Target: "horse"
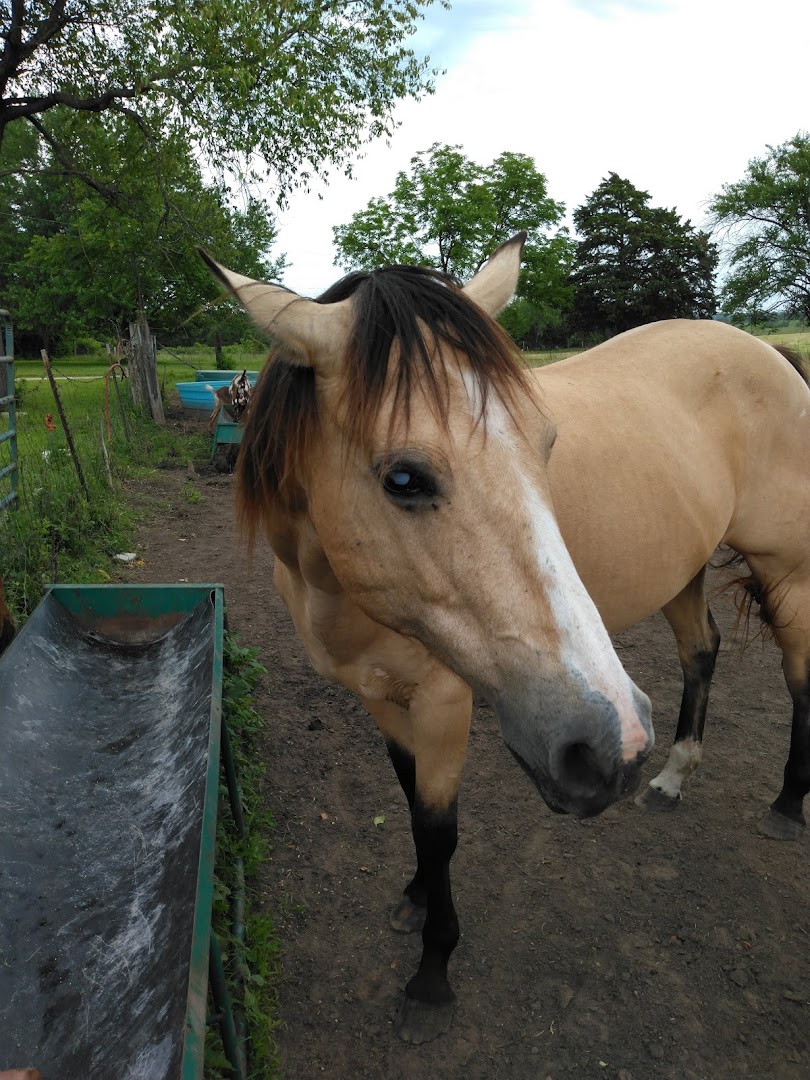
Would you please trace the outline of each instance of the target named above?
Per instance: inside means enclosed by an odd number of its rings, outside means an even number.
[[[709,684],[719,640],[703,591],[706,563],[721,542],[745,558],[773,627],[793,704],[793,728],[783,787],[761,826],[770,837],[792,838],[804,828],[802,805],[810,780],[810,389],[796,367],[766,343],[720,322],[673,320],[631,330],[571,359],[533,371],[495,320],[516,289],[525,233],[503,244],[463,288],[431,268],[399,267],[348,275],[316,300],[234,273],[202,253],[216,277],[275,343],[248,412],[237,470],[237,510],[251,546],[263,531],[275,554],[275,582],[317,672],[355,691],[381,731],[411,811],[417,869],[390,917],[394,930],[422,933],[421,961],[406,987],[395,1027],[405,1042],[421,1043],[448,1030],[455,1002],[447,965],[459,937],[448,868],[457,844],[457,799],[475,692],[493,705],[505,743],[552,810],[586,817],[633,793],[654,740],[649,699],[625,674],[609,637],[662,609],[673,628],[684,675],[683,700],[671,759],[641,800],[651,808],[676,804],[681,781],[698,762]]]

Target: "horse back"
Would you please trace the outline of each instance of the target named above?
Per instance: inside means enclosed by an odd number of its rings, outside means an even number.
[[[719,543],[766,545],[779,533],[780,542],[804,550],[810,530],[810,391],[795,367],[766,343],[723,323],[679,320],[640,327],[568,360],[536,372],[540,400],[557,424],[558,437],[548,466],[555,508],[573,560],[611,632],[633,624],[667,603],[691,580]]]

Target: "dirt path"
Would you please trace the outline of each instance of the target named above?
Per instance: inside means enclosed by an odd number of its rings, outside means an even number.
[[[269,671],[257,704],[267,718],[268,799],[278,823],[273,859],[266,869],[266,902],[277,913],[283,943],[280,1044],[284,1080],[423,1080],[591,1080],[743,1080],[808,1080],[810,1076],[810,871],[807,840],[784,845],[758,838],[754,823],[778,791],[788,743],[790,707],[774,646],[722,647],[708,723],[705,762],[676,814],[650,817],[628,802],[583,823],[552,815],[508,755],[488,707],[477,707],[462,791],[459,849],[453,863],[454,892],[463,936],[450,967],[460,1002],[450,1034],[419,1049],[402,1045],[391,1030],[401,991],[418,958],[419,940],[399,937],[387,929],[387,914],[412,871],[412,846],[403,798],[375,729],[353,697],[315,677],[272,586],[270,555],[261,550],[249,572],[232,521],[232,481],[219,475],[195,479],[204,501],[192,505],[183,495],[184,472],[168,472],[139,497],[152,506],[152,521],[141,529],[139,549],[146,565],[128,572],[132,581],[224,581],[232,626],[245,644],[258,645]],[[671,634],[658,616],[618,639],[619,653],[631,676],[653,699],[658,745],[646,779],[660,768],[674,732],[681,685]],[[727,597],[712,605],[726,640],[735,615]]]

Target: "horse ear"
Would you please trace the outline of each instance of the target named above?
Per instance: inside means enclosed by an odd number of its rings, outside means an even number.
[[[331,304],[323,304],[304,298],[282,286],[258,281],[229,270],[214,260],[202,249],[197,250],[217,279],[239,302],[262,331],[285,347],[291,360],[296,360],[303,365],[322,369],[332,357],[342,355],[349,338],[351,321],[351,302],[347,300]]]
[[[526,231],[521,231],[493,252],[486,264],[462,289],[465,294],[493,318],[510,302],[516,290],[523,248],[527,235]]]

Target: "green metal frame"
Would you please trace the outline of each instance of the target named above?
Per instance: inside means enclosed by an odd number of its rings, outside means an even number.
[[[212,463],[220,445],[237,445],[241,444],[244,428],[242,424],[227,417],[223,418],[218,417],[216,421],[212,440],[211,459]]]
[[[224,771],[233,818],[240,837],[244,827],[238,783],[222,708],[223,662],[225,615],[224,586],[217,584],[171,585],[52,585],[47,588],[76,617],[93,620],[132,616],[154,620],[189,613],[208,597],[214,598],[214,648],[207,765],[194,914],[184,1043],[180,1080],[200,1080],[203,1074],[209,979],[224,1046],[236,1080],[247,1080],[244,1019],[236,1013],[229,993],[219,945],[212,927],[216,827],[221,763]],[[233,933],[239,942],[244,942],[244,871],[238,864]]]
[[[0,443],[9,442],[10,461],[8,465],[0,467],[0,479],[9,476],[11,488],[10,493],[0,499],[0,510],[18,506],[18,476],[19,478],[14,372],[14,349],[12,320],[8,311],[0,308],[0,316],[4,324],[2,349],[3,353],[0,357],[0,365],[4,366],[7,372],[6,393],[0,397],[0,412],[5,408],[8,414],[9,422],[7,431],[0,433]]]

